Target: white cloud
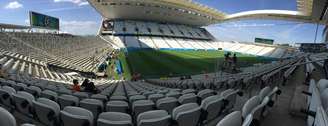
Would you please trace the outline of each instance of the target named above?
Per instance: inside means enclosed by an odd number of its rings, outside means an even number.
[[[82,6],[89,5],[89,3],[87,2],[82,2],[77,5]]]
[[[64,20],[60,22],[61,26],[61,32],[69,33],[77,35],[95,35],[97,33],[99,26],[95,21],[66,21]]]
[[[5,9],[14,9],[23,8],[23,5],[17,1],[15,1],[8,3],[5,7]]]
[[[83,0],[54,0],[55,3],[66,2],[73,3],[79,6],[89,5],[89,3],[87,1]]]

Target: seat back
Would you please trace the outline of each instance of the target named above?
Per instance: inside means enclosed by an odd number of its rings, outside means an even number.
[[[198,124],[201,113],[201,107],[197,106],[199,105],[195,103],[189,103],[178,106],[174,109],[172,113],[172,119],[176,121],[177,122],[179,126],[196,126]]]
[[[91,112],[88,110],[78,107],[67,106],[59,113],[61,113],[60,116],[61,122],[63,126],[93,126],[93,122],[94,118],[92,112]]]
[[[1,107],[0,108],[0,121],[1,119],[0,124],[2,126],[16,126],[16,121],[14,116],[9,112],[5,109]]]
[[[97,118],[100,113],[102,112],[104,107],[103,106],[103,102],[99,100],[95,99],[84,99],[80,101],[80,107],[84,108],[92,112],[95,118]]]
[[[150,100],[139,100],[134,102],[133,102],[132,106],[132,110],[135,117],[135,118],[141,113],[148,111],[153,110],[155,106],[154,102],[153,102]]]
[[[13,98],[14,102],[15,105],[17,110],[22,113],[27,115],[31,115],[32,114],[31,111],[33,106],[33,102],[35,99],[33,95],[23,91],[20,91],[15,94],[13,94]]]
[[[126,101],[109,101],[108,103],[107,101],[106,107],[106,111],[111,112],[115,112],[128,113],[129,105]]]
[[[239,111],[235,111],[231,113],[224,117],[216,126],[241,126],[242,124],[242,113]]]
[[[115,112],[103,112],[105,113],[101,113],[98,118],[97,122],[97,126],[133,126],[132,119],[130,115],[125,113]]]
[[[178,102],[179,100],[180,104],[195,103],[197,103],[197,96],[193,93],[188,93],[190,94],[185,94],[179,97]]]
[[[49,90],[45,90],[41,92],[41,97],[42,97],[55,101],[57,101],[58,94],[56,92]]]
[[[252,113],[253,109],[257,107],[260,103],[262,101],[260,101],[258,96],[253,96],[253,97],[248,100],[247,100],[242,109],[242,117],[245,118],[246,118],[246,116]]]
[[[137,119],[137,126],[169,126],[170,124],[170,115],[168,115],[168,113],[164,110],[152,110],[154,111],[150,111],[144,112],[140,114],[139,115]]]
[[[176,98],[172,97],[168,97],[164,98],[157,100],[156,104],[157,108],[161,110],[165,110],[170,114],[172,113],[173,109],[179,105],[178,100]]]
[[[58,102],[61,107],[61,108],[65,108],[67,106],[78,106],[79,102],[79,101],[78,97],[70,95],[62,95],[58,97]]]
[[[215,95],[217,96],[211,96],[207,98],[202,101],[201,106],[204,112],[204,120],[209,121],[215,119],[218,115],[219,117],[219,114],[222,110],[224,106],[224,101],[222,97]]]
[[[37,117],[39,121],[46,125],[53,126],[57,125],[60,111],[60,106],[55,102],[51,100],[44,98],[40,98],[35,101],[33,101],[34,107],[35,112]]]

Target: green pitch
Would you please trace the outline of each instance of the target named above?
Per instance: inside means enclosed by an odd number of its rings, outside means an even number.
[[[191,50],[183,50],[185,51],[179,50],[135,50],[125,54],[122,51],[119,58],[123,64],[124,76],[134,73],[140,73],[144,77],[151,78],[166,77],[170,75],[176,76],[185,75],[189,75],[200,74],[204,72],[215,72],[217,61],[220,65],[224,59],[224,51],[207,51],[203,50],[199,51]],[[243,67],[250,66],[256,63],[264,63],[272,61],[269,59],[261,58],[250,55],[246,55],[237,53],[238,61],[238,66]]]

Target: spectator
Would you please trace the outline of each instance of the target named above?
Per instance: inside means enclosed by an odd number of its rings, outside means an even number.
[[[236,53],[233,55],[232,62],[233,66],[233,70],[236,71],[237,62],[237,58]]]
[[[73,84],[72,88],[73,92],[80,92],[80,88],[81,88],[79,84],[78,80],[75,79],[73,80]]]
[[[86,86],[90,81],[89,79],[85,79],[82,84],[82,85],[80,86],[85,88]]]
[[[324,66],[325,76],[327,80],[328,78],[328,59],[325,59],[324,62]]]
[[[97,93],[97,90],[93,82],[88,82],[90,83],[87,83],[84,89],[85,92],[96,93]]]

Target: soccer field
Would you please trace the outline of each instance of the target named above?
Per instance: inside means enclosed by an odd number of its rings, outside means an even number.
[[[176,76],[185,75],[189,75],[200,74],[204,72],[215,72],[217,62],[222,62],[224,59],[224,51],[217,51],[211,50],[213,51],[197,50],[199,51],[191,50],[135,50],[125,54],[126,55],[121,54],[119,59],[120,59],[123,65],[123,71],[131,73],[140,73],[144,77],[150,78],[159,77],[166,77],[170,75]],[[256,57],[251,55],[246,55],[237,53],[238,61],[238,66],[243,67],[250,66],[256,63],[264,63],[272,61],[272,59],[268,59]]]

